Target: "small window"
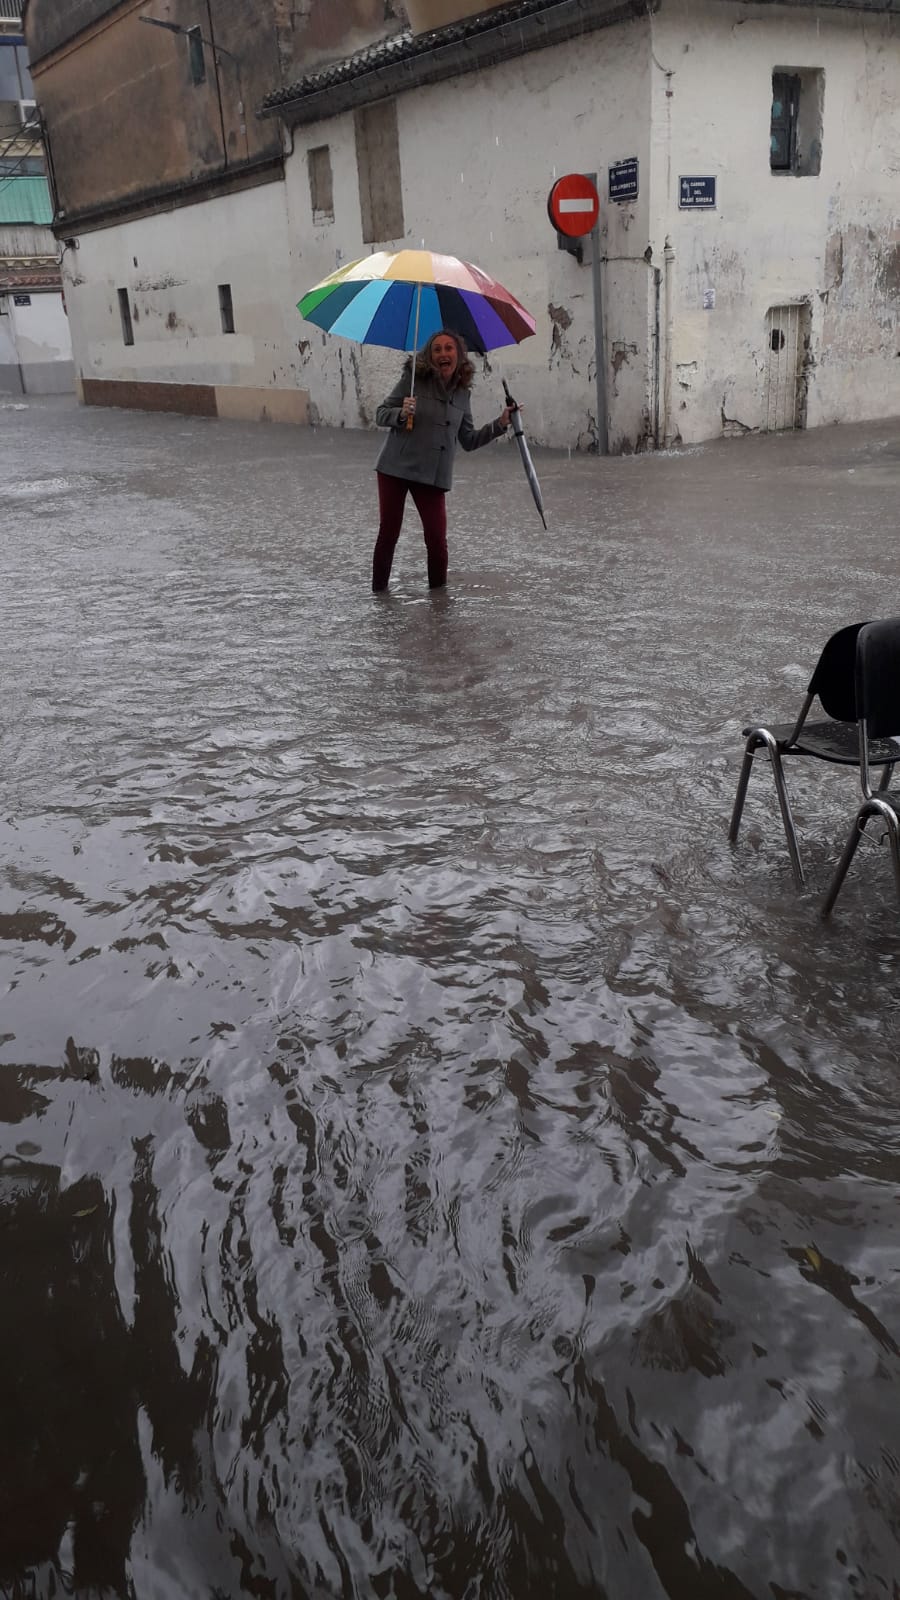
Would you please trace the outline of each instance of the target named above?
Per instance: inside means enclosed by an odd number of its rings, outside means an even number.
[[[45,165],[43,159],[39,157],[21,157],[17,159],[10,157],[0,157],[0,178],[10,175],[35,176],[45,174]]]
[[[818,176],[821,168],[824,91],[824,72],[819,69],[798,69],[778,68],[772,74],[772,98],[770,124],[770,168],[772,172],[800,176]]]
[[[355,135],[363,240],[367,243],[386,242],[403,238],[405,232],[396,101],[389,100],[355,110]]]
[[[206,65],[203,41],[200,28],[192,25],[187,31],[190,70],[192,84],[197,85],[202,84],[206,79]]]
[[[334,221],[333,179],[329,147],[325,145],[310,150],[308,156],[310,195],[313,220],[316,224]]]
[[[130,346],[134,344],[134,338],[128,290],[124,287],[117,290],[124,345]]]
[[[235,330],[231,284],[223,284],[218,287],[219,304],[222,330],[223,334],[233,334]]]

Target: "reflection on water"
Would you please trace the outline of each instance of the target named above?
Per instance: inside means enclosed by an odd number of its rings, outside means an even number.
[[[397,592],[379,605],[365,589],[372,441],[50,409],[38,413],[53,478],[25,454],[4,506],[0,654],[5,690],[0,828],[0,1416],[0,1594],[177,1600],[206,1597],[689,1600],[897,1595],[900,1558],[896,921],[884,859],[869,849],[830,929],[817,925],[815,895],[796,900],[770,792],[752,787],[740,851],[724,843],[745,713],[781,707],[833,621],[820,592],[807,598],[808,636],[795,640],[785,570],[835,574],[854,548],[853,610],[877,613],[884,582],[871,511],[830,484],[830,522],[803,477],[792,551],[782,549],[787,441],[754,442],[688,460],[541,464],[554,536],[508,529],[520,482],[512,455],[466,464],[453,506],[451,593],[430,600],[413,526],[401,546]],[[849,803],[840,773],[794,778],[812,881],[821,887]],[[844,446],[861,469],[878,445],[850,429]],[[727,527],[712,543],[703,528],[733,494]]]

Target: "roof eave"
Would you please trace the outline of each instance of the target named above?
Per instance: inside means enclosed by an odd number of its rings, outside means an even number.
[[[616,23],[644,16],[658,9],[660,0],[561,0],[557,6],[511,22],[501,23],[460,39],[455,24],[422,37],[415,54],[372,66],[365,66],[341,82],[292,94],[284,91],[268,98],[258,114],[263,117],[279,116],[292,127],[324,120],[382,99],[494,65]]]

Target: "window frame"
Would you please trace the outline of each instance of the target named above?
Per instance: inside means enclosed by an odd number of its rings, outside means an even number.
[[[826,75],[822,67],[778,66],[772,68],[769,131],[769,171],[775,177],[816,177],[821,176]],[[776,106],[780,106],[780,113],[776,117]],[[772,146],[778,143],[780,152]]]
[[[196,87],[206,82],[207,74],[206,68],[205,47],[200,26],[194,25],[186,29],[189,68],[192,85]]]
[[[126,287],[118,287],[117,294],[123,340],[125,346],[133,346],[135,342],[129,292]]]
[[[354,112],[354,132],[363,241],[367,244],[381,244],[405,238],[405,230],[397,100],[386,99],[356,108]]]
[[[796,171],[797,151],[797,129],[801,88],[801,78],[798,74],[780,70],[772,70],[772,101],[770,123],[770,171],[775,172],[792,172]],[[776,137],[785,142],[784,159],[776,160]],[[780,116],[776,117],[776,104],[783,108]]]
[[[318,224],[333,222],[335,217],[334,202],[333,170],[331,162],[330,145],[324,144],[309,148],[307,158],[310,199],[313,222]]]
[[[218,292],[221,330],[224,335],[233,335],[235,331],[234,310],[231,283],[218,285]]]

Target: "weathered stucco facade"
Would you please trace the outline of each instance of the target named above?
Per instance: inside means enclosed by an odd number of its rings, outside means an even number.
[[[605,30],[591,50],[576,40],[499,65],[485,78],[476,73],[407,93],[396,100],[405,237],[387,241],[388,249],[410,241],[476,261],[501,280],[538,318],[537,336],[488,359],[497,374],[489,407],[502,401],[499,374],[505,374],[528,413],[530,430],[537,440],[585,449],[596,443],[595,313],[590,245],[583,264],[559,247],[547,214],[547,193],[557,175],[598,168],[602,151],[648,156],[650,64],[643,29],[634,23]],[[290,237],[305,288],[333,270],[337,262],[365,256],[353,113],[294,130],[294,154],[286,173]],[[637,352],[628,367],[610,367],[612,436],[641,437],[648,427],[648,289],[646,200],[631,212],[618,209],[607,219],[606,252],[617,257],[603,268],[609,346]],[[352,426],[368,423],[401,358],[348,344],[304,325],[303,373],[317,417],[326,422]],[[314,221],[308,177],[308,152],[329,145],[334,181],[334,222]],[[578,115],[559,117],[562,88]],[[602,49],[603,73],[597,74],[597,55]]]
[[[900,414],[900,27],[897,20],[832,11],[780,11],[770,6],[737,8],[711,3],[684,11],[663,9],[652,21],[653,65],[651,238],[657,255],[668,236],[673,252],[669,435],[692,441],[731,431],[765,428],[773,403],[774,368],[793,352],[772,350],[772,310],[792,308],[800,327],[801,388],[809,426]],[[773,70],[818,74],[821,97],[820,170],[817,176],[770,170],[769,141]],[[711,174],[717,178],[716,210],[678,210],[678,175]]]
[[[80,398],[91,404],[134,404],[147,409],[171,409],[213,415],[303,423],[308,420],[308,397],[300,383],[297,329],[283,183],[274,183],[82,235],[77,252],[67,254],[69,285],[67,293]],[[133,344],[124,343],[120,289],[127,297]],[[227,289],[234,332],[224,331],[221,290]]]
[[[368,424],[399,357],[330,338],[299,319],[295,301],[335,265],[383,248],[419,242],[478,261],[507,285],[537,317],[537,336],[491,360],[478,388],[493,408],[501,369],[527,411],[532,437],[549,445],[626,450],[735,432],[900,414],[900,202],[900,23],[887,13],[699,0],[638,13],[597,0],[532,0],[488,9],[480,63],[469,71],[472,42],[453,28],[409,42],[399,4],[359,0],[350,8],[290,7],[272,0],[270,36],[257,18],[254,85],[260,90],[268,61],[292,87],[257,99],[265,114],[247,118],[250,170],[229,133],[185,120],[181,79],[164,90],[174,124],[156,164],[143,149],[137,167],[123,141],[115,187],[99,169],[80,179],[87,222],[59,222],[78,239],[64,260],[78,374],[84,399],[361,426]],[[599,285],[588,240],[582,263],[559,247],[546,213],[549,186],[565,171],[596,172],[602,202]],[[791,83],[800,108],[789,167],[773,171],[770,154],[775,80]],[[112,17],[149,51],[148,83],[173,72],[171,34],[140,26],[129,0]],[[84,52],[95,51],[83,119],[113,68],[101,41],[81,36]],[[584,19],[550,45],[525,27],[538,11]],[[637,175],[637,195],[618,201],[609,197],[609,169],[627,161]],[[598,439],[597,288],[601,289],[606,437]],[[47,110],[50,126],[76,93],[62,70]],[[198,0],[160,0],[165,14],[179,21],[205,9]],[[229,50],[243,51],[240,11],[224,9]],[[38,89],[63,64],[59,45],[35,73]],[[377,134],[377,194],[365,147]]]

